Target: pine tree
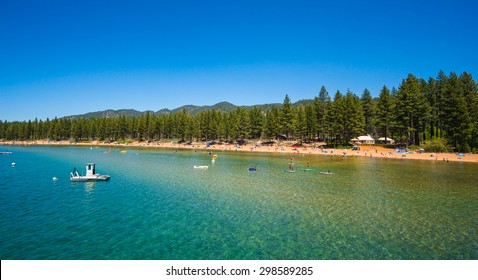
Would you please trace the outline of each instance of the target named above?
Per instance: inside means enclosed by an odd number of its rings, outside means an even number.
[[[329,95],[325,87],[326,86],[322,86],[320,92],[319,91],[319,96],[314,98],[314,107],[316,119],[316,125],[317,137],[320,141],[320,139],[325,139],[325,134],[327,130],[327,109],[330,105],[331,100]]]
[[[462,151],[470,149],[464,146],[466,138],[470,131],[471,127],[471,119],[467,107],[466,100],[463,89],[463,85],[456,73],[451,73],[448,81],[448,85],[444,93],[442,104],[443,116],[446,116],[442,120],[444,130],[449,143],[453,145],[456,151]]]
[[[231,133],[233,138],[235,139],[239,139],[243,140],[248,138],[250,134],[251,129],[249,115],[248,111],[244,108],[240,107],[237,107],[236,110],[231,113]]]
[[[119,117],[118,124],[118,135],[119,139],[125,140],[126,136],[128,132],[128,126],[126,118],[124,115],[122,115]]]
[[[329,133],[329,140],[334,139],[335,144],[342,141],[343,135],[342,135],[344,128],[344,107],[343,96],[338,89],[334,97],[333,102],[330,103],[327,112],[327,125]]]
[[[436,108],[438,117],[437,124],[437,128],[438,128],[436,136],[440,138],[443,138],[443,132],[442,119],[446,118],[446,117],[443,112],[443,100],[447,90],[448,86],[448,78],[445,74],[443,70],[440,70],[437,76],[436,81],[436,91],[435,95],[436,101]]]
[[[375,119],[376,123],[381,129],[386,142],[389,138],[389,132],[390,128],[393,124],[394,116],[394,103],[390,92],[388,88],[384,85],[380,93],[377,105],[376,117]]]
[[[177,137],[181,140],[179,141],[183,141],[186,139],[187,133],[187,127],[188,129],[187,122],[187,116],[186,109],[184,108],[178,113],[177,118],[177,129],[176,127],[177,133]]]
[[[5,128],[7,127],[7,123],[6,121],[4,125],[4,123],[1,119],[0,122],[0,138],[1,140],[5,139]]]
[[[467,108],[470,117],[471,127],[470,132],[468,136],[468,146],[470,150],[473,147],[478,147],[478,86],[476,82],[472,78],[471,74],[465,72],[460,76],[460,80],[462,85],[464,95],[466,100]]]
[[[365,133],[371,135],[375,134],[374,131],[374,122],[375,110],[375,106],[371,93],[368,89],[365,89],[362,95],[361,100],[365,123]]]
[[[364,131],[365,124],[365,120],[361,102],[358,96],[354,95],[349,89],[346,95],[342,98],[343,109],[342,107],[343,117],[342,115],[343,121],[342,144],[347,144],[350,139],[357,136]]]
[[[424,131],[424,123],[428,121],[429,117],[429,107],[426,101],[426,98],[420,87],[420,82],[413,74],[409,74],[407,78],[403,80],[397,93],[396,115],[397,119],[397,123],[405,139],[407,145],[411,144],[418,145],[420,144],[420,133]]]
[[[305,107],[306,123],[306,138],[309,140],[313,139],[314,135],[318,130],[317,129],[317,119],[315,113],[314,106],[312,105],[308,105]]]
[[[199,127],[199,132],[200,138],[205,140],[206,141],[210,140],[211,138],[211,122],[210,111],[202,111],[197,115]]]
[[[218,111],[217,116],[217,128],[216,130],[217,134],[217,138],[222,139],[227,139],[226,132],[226,126],[227,128],[226,121],[226,113],[222,113]]]
[[[286,136],[288,139],[294,131],[295,130],[296,120],[296,113],[294,108],[291,103],[291,101],[288,95],[286,95],[280,111],[280,126],[282,131]]]
[[[295,132],[296,138],[300,139],[302,141],[305,137],[306,139],[307,131],[307,121],[305,109],[303,106],[301,106],[297,108],[297,109]]]
[[[427,83],[422,84],[422,90],[423,90],[430,108],[430,112],[429,131],[430,137],[438,137],[438,128],[439,114],[439,110],[437,84],[436,80],[430,77]]]
[[[149,116],[149,112],[146,114],[142,114],[137,120],[137,127],[138,131],[137,140],[139,141],[143,141],[146,137],[148,125]]]
[[[197,119],[192,116],[193,115],[188,114],[187,125],[188,127],[186,135],[187,139],[192,142],[194,138],[195,139],[197,140],[199,137],[199,131],[198,126]]]
[[[222,119],[221,112],[215,109],[212,109],[210,112],[210,119],[211,137],[212,139],[216,139],[220,138],[221,123]]]
[[[266,115],[264,123],[264,133],[265,137],[270,139],[275,138],[276,138],[279,133],[280,133],[279,124],[279,116],[280,114],[278,109],[274,106],[266,113]]]
[[[249,112],[249,116],[251,128],[251,137],[254,139],[258,139],[261,137],[262,133],[264,118],[264,116],[262,112],[258,107],[254,106]]]

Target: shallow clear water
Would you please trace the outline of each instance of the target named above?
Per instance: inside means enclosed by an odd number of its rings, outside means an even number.
[[[220,152],[214,165],[206,152],[141,149],[130,149],[124,155],[117,148],[106,154],[107,148],[59,147],[22,147],[0,146],[2,151],[12,151],[12,155],[0,155],[0,259],[478,259],[478,164],[444,162],[319,156],[299,156],[295,158],[296,167],[304,167],[307,162],[318,171],[330,170],[334,175],[322,175],[318,172],[285,173],[289,160],[286,155],[278,155]],[[109,182],[83,183],[69,183],[69,172],[76,166],[83,174],[85,162],[97,162],[97,173],[112,175]],[[193,165],[209,164],[208,170],[193,169]],[[257,166],[257,172],[246,171],[250,165]]]

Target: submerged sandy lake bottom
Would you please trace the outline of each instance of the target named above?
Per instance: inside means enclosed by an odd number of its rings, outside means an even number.
[[[282,172],[290,166],[288,155],[224,152],[217,152],[218,158],[213,164],[209,154],[204,152],[143,149],[131,149],[125,154],[118,149],[75,147],[26,147],[2,146],[0,150],[14,152],[10,155],[0,155],[0,259],[382,259],[478,259],[478,164],[360,158],[349,158],[318,156],[295,156],[296,173]],[[76,166],[83,174],[85,162],[96,162],[98,173],[111,175],[110,182],[82,183],[69,183],[69,172]],[[308,163],[316,172],[300,172]],[[193,169],[194,165],[208,165],[209,169]],[[335,174],[322,176],[318,171],[329,171]],[[258,171],[248,172],[249,166],[255,166]]]

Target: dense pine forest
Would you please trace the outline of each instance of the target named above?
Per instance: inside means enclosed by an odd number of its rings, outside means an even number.
[[[179,141],[233,141],[251,139],[265,139],[286,138],[301,142],[320,141],[332,146],[347,146],[351,139],[361,135],[368,134],[376,138],[385,137],[393,139],[399,144],[425,147],[431,151],[478,152],[478,86],[470,74],[465,72],[460,75],[452,72],[448,76],[441,70],[436,78],[422,79],[410,73],[397,88],[382,87],[378,97],[374,98],[369,90],[365,89],[360,97],[351,91],[330,94],[324,86],[313,100],[303,100],[293,104],[287,94],[281,105],[264,110],[258,107],[247,108],[239,107],[229,113],[214,109],[202,111],[194,115],[183,110],[179,112],[164,114],[145,113],[139,116],[122,116],[95,118],[60,118],[19,122],[0,122],[0,138],[7,141],[66,140],[74,142],[98,140],[103,141],[157,141],[163,139],[175,139]]]

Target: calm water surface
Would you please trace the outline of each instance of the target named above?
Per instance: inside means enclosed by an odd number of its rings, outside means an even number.
[[[334,175],[322,175],[318,172],[284,173],[289,161],[287,155],[277,155],[219,152],[217,162],[211,163],[211,156],[204,152],[140,149],[129,149],[125,155],[118,149],[96,148],[72,147],[22,147],[0,146],[0,150],[14,152],[10,155],[0,155],[0,259],[478,259],[478,164],[444,162],[315,156],[295,157],[296,168],[307,164],[319,171],[330,170]],[[83,174],[85,162],[97,162],[97,173],[112,175],[109,182],[83,183],[69,183],[69,172],[76,166]],[[193,170],[193,165],[209,164],[209,170]],[[257,166],[258,172],[246,171],[250,165]]]

